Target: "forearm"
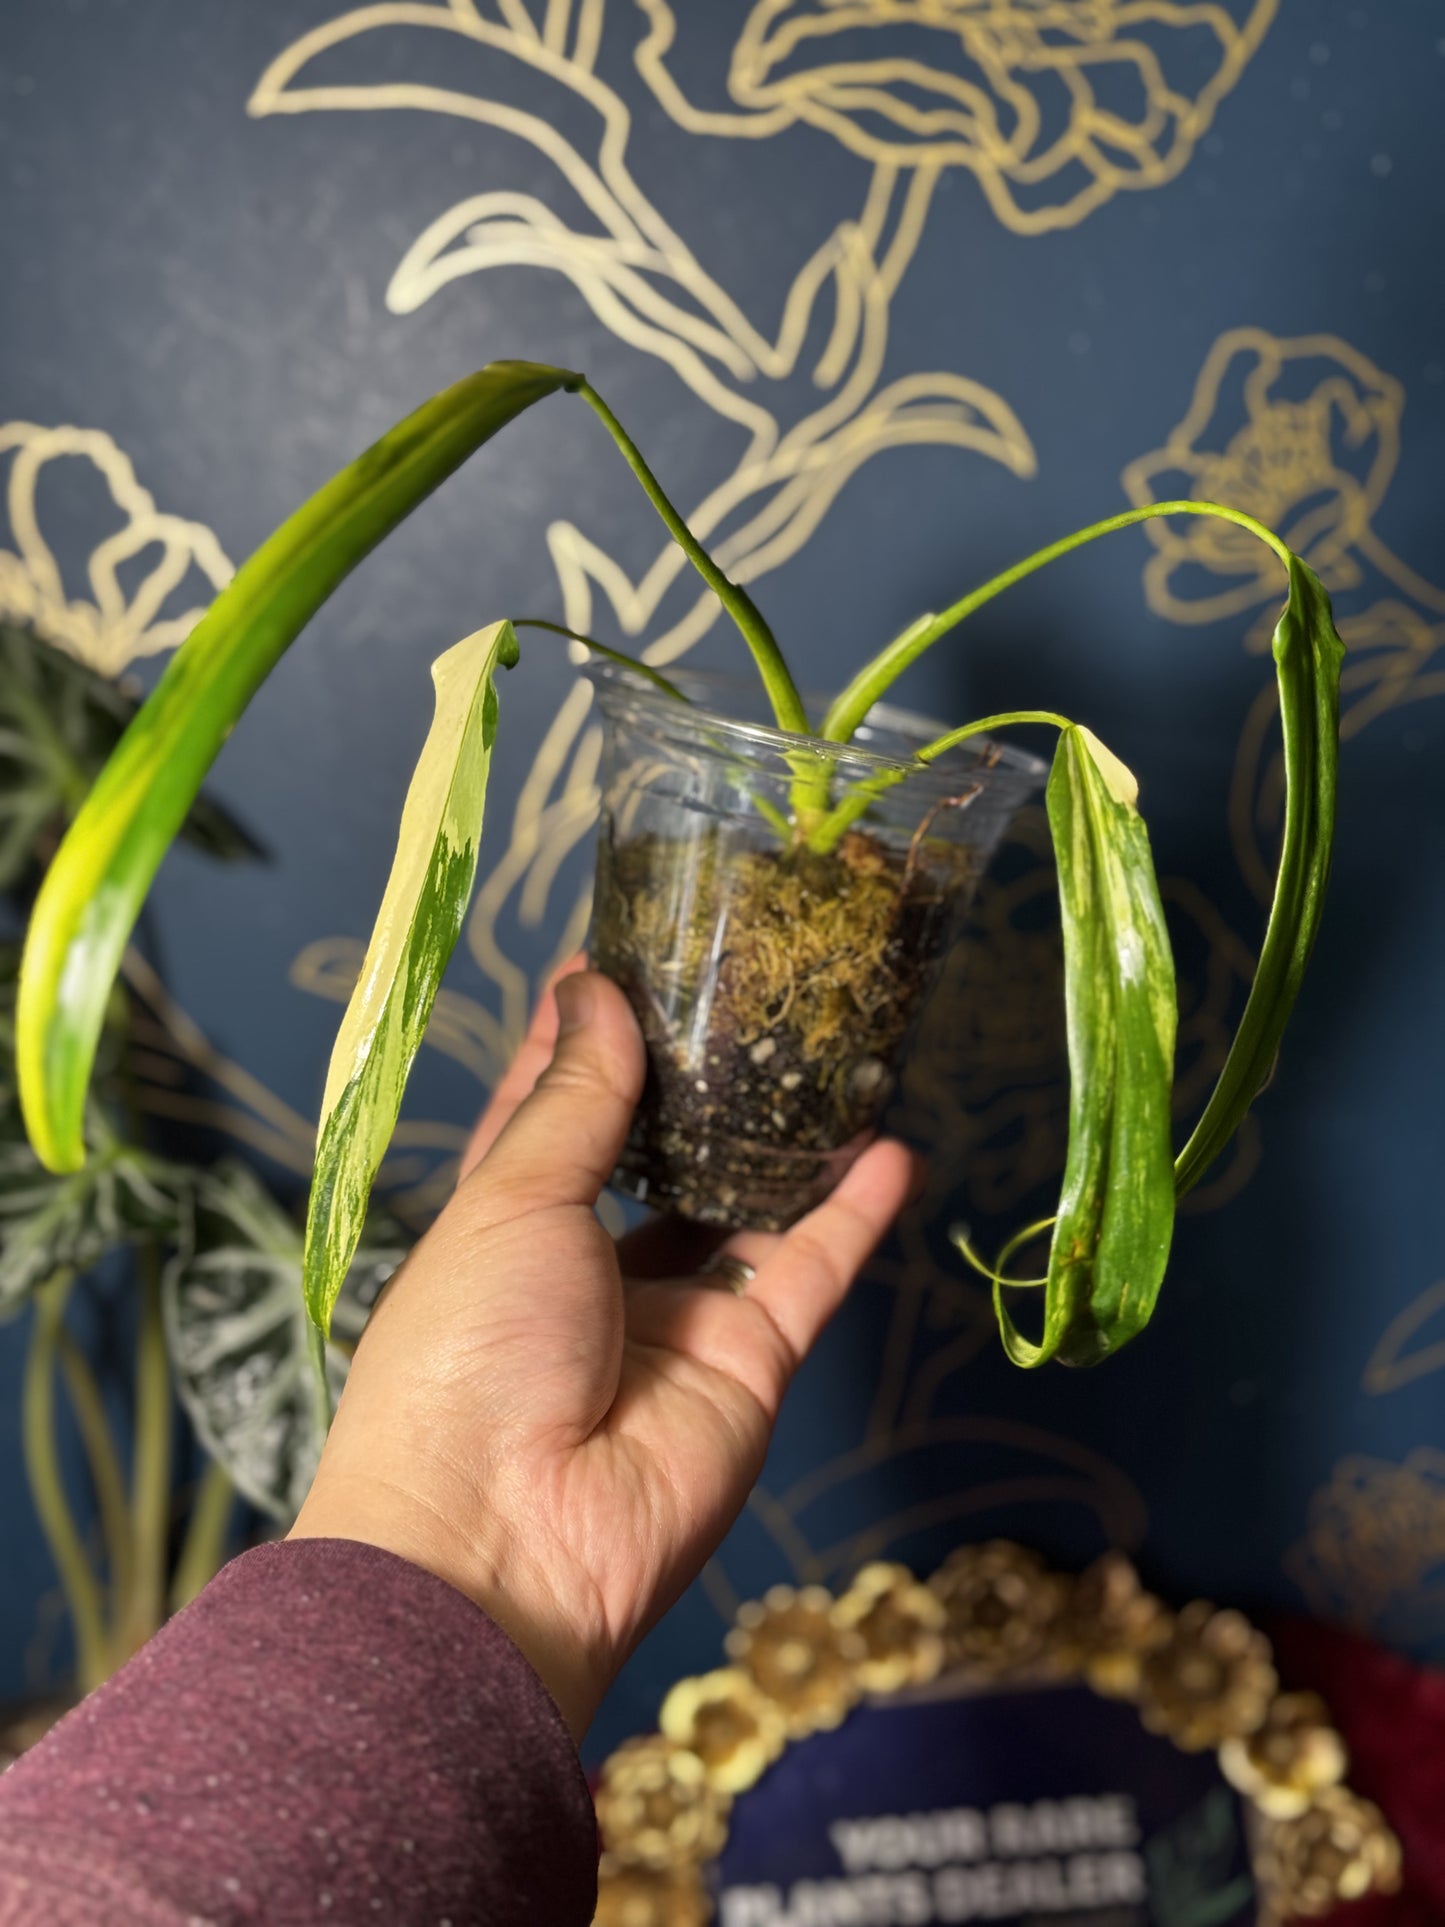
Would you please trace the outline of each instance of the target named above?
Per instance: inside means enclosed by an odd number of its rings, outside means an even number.
[[[559,1713],[512,1642],[451,1585],[371,1545],[317,1540],[260,1549],[233,1563],[130,1664],[0,1781],[0,1923],[94,1921],[162,1927],[186,1921],[381,1919],[402,1927],[449,1918],[586,1927],[595,1894],[595,1837],[584,1779]]]

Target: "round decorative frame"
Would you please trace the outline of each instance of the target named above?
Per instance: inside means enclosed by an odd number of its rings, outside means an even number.
[[[705,1927],[714,1915],[704,1869],[723,1850],[733,1798],[752,1787],[791,1741],[840,1725],[859,1701],[948,1678],[982,1686],[1078,1683],[1136,1706],[1143,1726],[1188,1751],[1214,1750],[1224,1777],[1248,1802],[1261,1924],[1325,1915],[1342,1902],[1399,1887],[1401,1849],[1378,1809],[1346,1788],[1347,1751],[1317,1694],[1281,1692],[1268,1641],[1241,1613],[1197,1600],[1175,1613],[1142,1587],[1128,1558],[1112,1551],[1077,1577],[1052,1572],[1037,1555],[1009,1541],[959,1547],[926,1583],[898,1564],[871,1563],[839,1597],[819,1586],[775,1588],[742,1608],[726,1640],[727,1666],[677,1683],[663,1700],[658,1732],[625,1742],[604,1764],[595,1800],[603,1847],[595,1927]]]

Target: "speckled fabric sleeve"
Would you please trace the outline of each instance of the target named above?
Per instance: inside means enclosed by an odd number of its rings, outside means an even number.
[[[0,1779],[0,1922],[6,1927],[231,1927],[231,1923],[381,1923],[394,1927],[587,1927],[595,1899],[595,1830],[590,1799],[573,1745],[554,1704],[511,1640],[453,1587],[388,1553],[347,1540],[308,1540],[257,1549],[237,1559],[118,1674]]]

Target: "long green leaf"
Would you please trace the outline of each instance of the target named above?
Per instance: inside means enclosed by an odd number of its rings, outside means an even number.
[[[499,362],[471,376],[424,404],[317,492],[243,565],[179,650],[97,780],[46,876],[28,930],[19,1009],[19,1080],[27,1127],[37,1155],[56,1172],[78,1169],[84,1159],[84,1099],[108,993],[141,903],[215,756],[262,681],[320,605],[368,552],[471,453],[528,406],[582,379],[569,371],[521,362]]]
[[[1175,1213],[1170,1104],[1177,1005],[1173,961],[1145,826],[1136,809],[1137,786],[1128,770],[1086,729],[1070,725],[1061,734],[1045,797],[1059,873],[1070,1081],[1069,1149],[1049,1257],[1041,1340],[1032,1342],[1013,1325],[1001,1280],[995,1279],[995,1302],[1006,1351],[1016,1365],[1037,1366],[1052,1358],[1074,1365],[1093,1364],[1116,1350],[1148,1322],[1166,1267]]]
[[[361,1235],[373,1181],[391,1139],[412,1062],[421,1043],[442,975],[460,931],[475,874],[486,787],[497,726],[496,669],[516,662],[517,646],[511,624],[503,621],[460,642],[434,663],[435,716],[407,792],[393,864],[359,978],[333,1047],[318,1129],[318,1145],[307,1221],[304,1272],[305,1301],[314,1326],[324,1335]]]
[[[1339,688],[1344,646],[1335,628],[1329,597],[1313,571],[1293,553],[1289,558],[1289,597],[1272,639],[1280,699],[1286,783],[1285,822],[1274,896],[1254,981],[1235,1037],[1203,1115],[1176,1163],[1176,1189],[1180,1197],[1194,1186],[1223,1149],[1269,1076],[1320,925],[1332,853],[1338,774]]]

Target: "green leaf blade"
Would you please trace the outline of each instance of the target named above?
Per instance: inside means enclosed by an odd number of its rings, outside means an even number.
[[[28,931],[19,1016],[19,1076],[27,1128],[38,1156],[53,1171],[77,1170],[84,1160],[84,1101],[107,997],[140,906],[218,751],[264,678],[334,588],[409,511],[498,430],[535,402],[582,379],[570,371],[519,362],[494,363],[428,401],[320,489],[241,567],[172,660],[92,788],[42,885]]]
[[[333,1048],[318,1128],[317,1154],[307,1222],[304,1279],[305,1304],[313,1324],[325,1334],[364,1226],[372,1185],[393,1133],[411,1065],[420,1047],[438,987],[461,929],[475,874],[488,775],[497,728],[498,706],[494,680],[499,667],[517,659],[512,624],[503,621],[464,640],[433,664],[436,712],[407,793],[393,864],[359,978]]]
[[[1170,1113],[1176,1010],[1173,960],[1147,836],[1128,771],[1087,731],[1071,725],[1062,733],[1045,796],[1058,865],[1064,941],[1066,1014],[1070,1076],[1069,1148],[1046,1278],[1043,1337],[1036,1343],[1016,1329],[997,1282],[994,1300],[1006,1351],[1013,1363],[1030,1368],[1054,1358],[1076,1366],[1098,1363],[1143,1328],[1152,1312],[1169,1254],[1175,1208]]]
[[[1288,600],[1272,638],[1280,699],[1286,785],[1285,820],[1274,896],[1253,983],[1234,1039],[1206,1108],[1176,1164],[1177,1195],[1187,1194],[1223,1150],[1270,1075],[1320,926],[1331,861],[1337,798],[1339,747],[1339,684],[1345,647],[1335,628],[1329,596],[1308,564],[1290,555]]]

